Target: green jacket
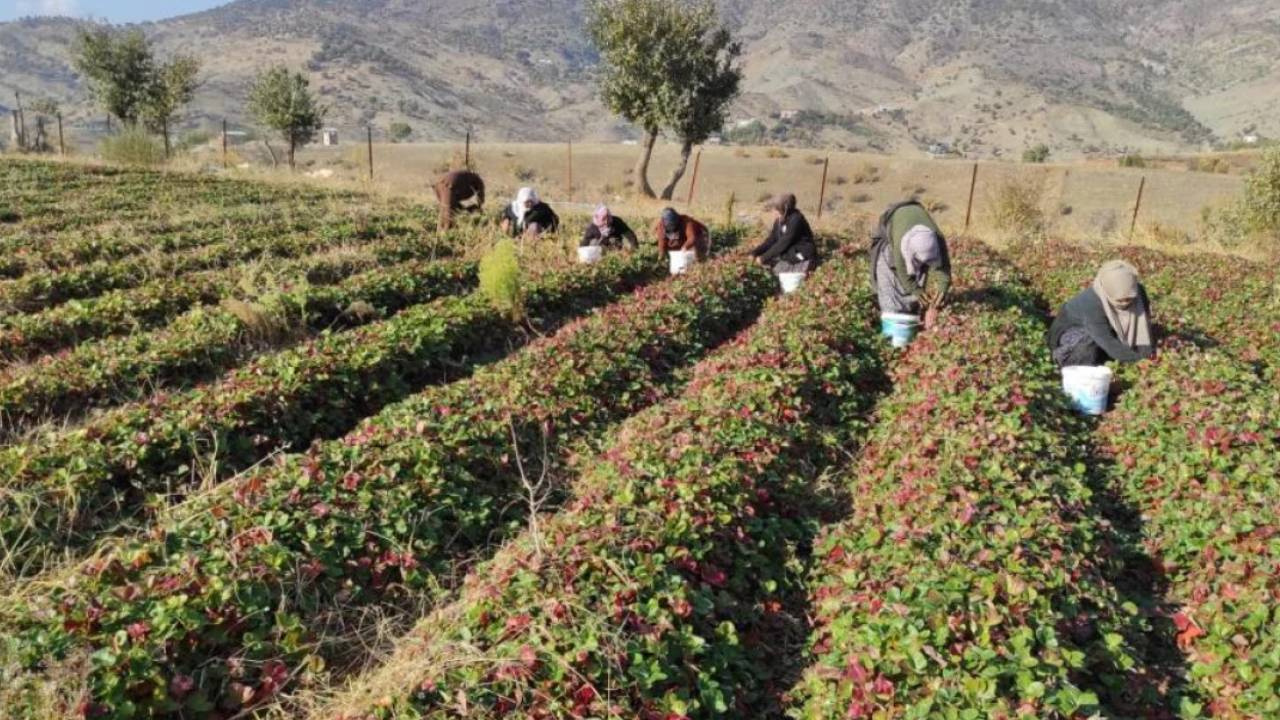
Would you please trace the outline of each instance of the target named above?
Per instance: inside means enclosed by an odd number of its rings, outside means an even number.
[[[912,228],[918,225],[924,225],[934,231],[938,236],[941,248],[939,260],[936,265],[930,265],[926,277],[926,285],[945,299],[949,291],[951,283],[951,267],[947,243],[942,233],[925,208],[917,203],[909,203],[896,207],[888,217],[887,237],[892,255],[890,259],[898,281],[904,289],[914,296],[926,289],[916,283],[915,279],[908,271],[907,264],[901,249],[902,238]]]

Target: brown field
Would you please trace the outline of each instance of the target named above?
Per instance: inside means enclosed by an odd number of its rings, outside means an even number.
[[[788,148],[709,147],[704,149],[692,205],[687,203],[693,164],[677,187],[673,204],[701,215],[724,219],[731,195],[735,200],[734,215],[747,220],[758,217],[761,201],[775,192],[795,191],[804,210],[816,221],[824,158],[831,157],[822,224],[847,224],[852,219],[877,214],[886,204],[917,194],[935,207],[943,225],[954,232],[963,228],[973,162],[961,160],[904,159],[886,156]],[[1093,240],[1127,237],[1140,181],[1146,178],[1136,240],[1145,234],[1195,236],[1203,208],[1220,206],[1241,192],[1241,176],[1161,168],[1127,169],[1088,163],[1034,165],[983,161],[979,165],[971,229],[988,235],[991,204],[1000,187],[1010,182],[1040,188],[1041,204],[1051,234]],[[581,211],[605,201],[630,213],[652,214],[665,203],[639,200],[634,191],[632,167],[640,149],[632,145],[573,145],[573,188],[568,187],[569,162],[567,145],[527,144],[474,144],[471,163],[489,182],[489,208],[493,210],[520,185],[535,185],[551,204]],[[374,145],[375,191],[429,198],[428,180],[462,159],[462,144]],[[335,148],[310,147],[300,154],[300,174],[334,171],[327,183],[357,181],[366,186],[366,147],[350,144]],[[678,158],[677,146],[659,145],[650,170],[650,182],[659,190]]]

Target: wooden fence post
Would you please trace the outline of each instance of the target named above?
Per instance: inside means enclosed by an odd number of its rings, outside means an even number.
[[[829,167],[829,156],[824,159],[820,190],[820,194],[817,212],[817,218],[821,219],[823,213],[825,202],[825,197]]]
[[[464,166],[467,171],[471,171],[471,132],[468,128],[466,134],[464,156]]]
[[[694,198],[700,167],[701,151],[700,149],[695,157],[695,164],[686,203],[687,206],[691,206]]]
[[[1141,179],[1133,211],[1129,236],[1129,241],[1132,241],[1134,233],[1136,229],[1136,223],[1141,206],[1145,185],[1145,174]]]
[[[968,197],[964,229],[967,234],[970,227],[972,214],[972,209],[976,186],[976,180],[978,172],[978,163],[974,163],[972,170],[970,191]]]
[[[570,203],[572,202],[573,196],[573,163],[572,142],[570,141],[567,145],[567,192]]]
[[[224,117],[222,121],[222,164],[224,170],[228,168],[228,150],[227,121]]]
[[[368,161],[369,179],[371,183],[374,178],[373,149],[372,139],[372,125],[367,126],[367,153]]]
[[[57,116],[58,131],[59,151],[60,156],[65,156],[65,147],[63,129],[63,119],[60,111]]]

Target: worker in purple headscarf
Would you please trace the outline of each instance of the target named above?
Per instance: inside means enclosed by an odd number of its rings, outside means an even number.
[[[625,246],[629,250],[636,250],[639,244],[637,236],[625,221],[613,214],[607,206],[601,205],[595,211],[591,220],[586,227],[580,242],[580,247],[597,246],[608,248],[620,248]]]
[[[915,200],[893,205],[882,215],[878,229],[873,238],[871,258],[871,282],[882,313],[923,314],[923,322],[926,329],[936,323],[938,310],[945,303],[951,284],[951,266],[946,240],[925,208]]]

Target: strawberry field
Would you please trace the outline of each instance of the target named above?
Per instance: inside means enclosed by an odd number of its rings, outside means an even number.
[[[675,279],[647,248],[581,266],[554,240],[520,249],[523,316],[496,307],[484,293],[478,261],[496,236],[480,224],[438,236],[432,209],[363,195],[178,174],[5,160],[0,163],[0,680],[2,718],[307,718],[337,720],[408,718],[820,718],[1227,718],[1280,718],[1280,278],[1274,269],[1222,256],[1047,244],[1001,254],[970,238],[952,241],[956,286],[938,325],[898,351],[880,336],[862,237],[823,237],[828,259],[790,296],[738,249],[744,228],[713,228],[714,258]],[[1113,255],[1137,264],[1154,303],[1158,356],[1118,370],[1110,412],[1094,420],[1073,411],[1043,340],[1051,313]]]

